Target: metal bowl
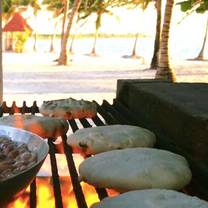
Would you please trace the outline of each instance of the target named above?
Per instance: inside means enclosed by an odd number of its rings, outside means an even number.
[[[37,162],[27,169],[17,174],[6,179],[7,180],[0,181],[0,207],[12,201],[20,195],[28,186],[32,181],[38,172],[42,165],[48,153],[49,149],[48,145],[45,140],[44,140],[40,137],[39,136],[27,131],[20,129],[17,128],[0,125],[0,136],[8,136],[13,141],[27,144],[29,150],[34,151],[37,153]]]

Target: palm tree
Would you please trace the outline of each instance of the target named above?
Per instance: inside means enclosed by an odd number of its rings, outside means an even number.
[[[96,45],[98,37],[99,31],[100,26],[101,28],[101,20],[103,12],[101,9],[98,11],[97,12],[97,17],[95,23],[95,28],[94,41],[91,53],[90,54],[90,55],[94,56],[98,55],[96,53]]]
[[[167,0],[166,3],[164,20],[161,37],[159,55],[159,60],[157,69],[155,79],[159,79],[166,80],[174,82],[176,79],[174,70],[170,67],[169,60],[169,36],[170,26],[173,8],[174,2],[174,0]]]
[[[106,13],[112,15],[112,12],[107,9],[110,6],[114,3],[114,0],[106,0],[108,1],[102,0],[95,0],[94,3],[94,5],[90,8],[89,9],[90,13],[96,12],[95,28],[94,39],[92,50],[90,54],[88,55],[97,56],[96,49],[96,45],[99,33],[99,30],[101,26],[102,20],[102,15]]]
[[[203,13],[207,12],[207,16],[208,14],[208,5],[206,0],[186,0],[182,2],[179,2],[178,5],[180,5],[181,9],[182,12],[186,12],[186,14],[184,18],[182,20],[186,18],[188,16],[194,12],[199,13]],[[202,47],[197,57],[192,60],[204,60],[204,54],[205,46],[207,38],[208,28],[208,15],[207,17],[207,21],[206,25],[205,34],[203,41]]]
[[[150,69],[156,69],[158,65],[158,59],[160,44],[161,24],[161,0],[156,0],[155,5],[157,13],[156,27],[155,40],[154,45],[154,49],[153,56],[151,62]]]
[[[38,2],[38,0],[29,0],[28,5],[30,5],[33,9],[33,11],[36,23],[34,33],[34,41],[33,50],[36,51],[37,34],[36,25],[37,27],[37,19],[38,11],[41,9],[40,6]]]
[[[33,50],[36,51],[37,34],[36,28],[37,24],[37,20],[36,22],[37,18],[38,12],[41,8],[38,0],[19,0],[19,1],[17,0],[19,6],[23,6],[26,7],[31,6],[33,8],[33,12],[35,19],[36,23],[35,24],[34,37],[34,41]]]
[[[64,37],[66,21],[69,13],[69,8],[70,10],[73,6],[74,0],[43,0],[43,4],[47,4],[48,6],[47,8],[52,11],[54,12],[54,17],[57,19],[62,19],[62,23],[61,42],[61,48],[64,48],[62,47],[63,43],[63,37]],[[80,5],[79,4],[78,17],[76,23],[77,24],[79,20],[80,20],[87,18],[92,12],[90,11],[91,7],[92,9],[98,0],[86,0],[86,1],[82,1]],[[75,35],[73,35],[72,42],[73,43]],[[72,45],[72,43],[69,51],[71,52]],[[79,14],[83,13],[83,15],[82,16]],[[53,42],[52,37],[51,42],[51,43]],[[59,60],[57,59],[56,59],[57,61]]]
[[[70,14],[69,21],[65,32],[63,37],[63,41],[62,42],[60,55],[58,61],[58,65],[67,65],[67,61],[68,57],[67,50],[68,37],[70,33],[71,27],[75,16],[78,11],[79,8],[81,4],[81,0],[75,0],[73,6],[72,10]]]
[[[202,47],[198,55],[195,59],[196,60],[204,60],[204,55],[205,47],[207,39],[208,29],[208,17],[207,15],[207,19],[205,33],[203,41]],[[208,15],[208,12],[207,13]]]

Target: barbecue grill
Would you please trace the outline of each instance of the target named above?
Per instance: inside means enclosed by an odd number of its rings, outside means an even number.
[[[102,105],[97,104],[98,114],[97,116],[91,119],[79,119],[79,123],[80,122],[84,128],[89,127],[93,125],[100,126],[108,124],[114,124],[118,123],[123,124],[127,124],[130,122],[124,118],[119,112],[115,111],[107,101],[104,101]],[[78,208],[88,208],[86,201],[82,188],[79,181],[77,172],[74,160],[72,154],[72,149],[66,143],[67,136],[63,135],[61,138],[64,151],[66,158],[68,168],[70,177],[71,177],[71,181],[76,199],[77,205]],[[63,204],[63,198],[61,192],[61,188],[60,177],[58,173],[58,164],[57,166],[58,161],[56,157],[56,153],[60,153],[55,143],[54,144],[55,138],[48,138],[49,151],[51,167],[53,186],[54,199],[55,203],[55,207],[60,208],[64,207]],[[24,100],[22,107],[18,107],[14,101],[11,107],[7,106],[6,102],[3,103],[0,109],[0,116],[16,114],[35,114],[39,113],[39,108],[36,101],[34,101],[32,106],[29,108]],[[35,208],[37,205],[37,195],[36,191],[37,187],[36,179],[35,178],[30,186],[29,201],[29,208]],[[108,196],[108,192],[104,189],[94,188],[100,200]],[[68,121],[70,125],[72,131],[75,132],[80,127],[77,123],[76,119],[74,120],[70,120]]]
[[[91,119],[79,119],[69,120],[70,127],[73,132],[80,128],[83,128],[95,126],[100,126],[108,124],[121,124],[138,125],[131,112],[123,105],[115,100],[113,104],[109,104],[105,99],[101,105],[100,105],[94,101],[97,105],[98,112],[97,116]],[[68,136],[64,135],[60,138],[62,139],[63,153],[66,157],[68,172],[71,178],[71,183],[73,187],[73,191],[75,196],[78,208],[88,208],[86,201],[86,197],[83,191],[79,181],[78,175],[72,153],[72,148],[67,145],[66,142],[67,137]],[[52,176],[51,175],[54,196],[55,206],[56,208],[60,208],[64,207],[63,201],[63,197],[61,191],[61,177],[58,173],[58,161],[56,157],[56,153],[60,153],[55,143],[54,144],[55,138],[48,138],[49,150],[50,159]],[[22,107],[18,107],[14,101],[11,107],[7,106],[6,102],[3,103],[0,109],[0,116],[19,113],[24,114],[39,114],[39,108],[36,101],[29,108],[24,100]],[[28,207],[33,208],[37,207],[37,192],[36,194],[37,186],[36,180],[35,178],[30,186]],[[97,194],[100,201],[101,200],[109,195],[107,189],[102,189],[94,188]],[[183,191],[189,194],[197,195],[197,193],[193,191],[192,184],[187,187]],[[77,124],[78,122],[81,123],[81,127]],[[70,200],[68,205],[70,208]]]

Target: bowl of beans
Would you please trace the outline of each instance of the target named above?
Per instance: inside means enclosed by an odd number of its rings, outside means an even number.
[[[49,149],[48,144],[42,138],[37,135],[27,131],[20,129],[12,127],[0,125],[0,197],[0,206],[7,204],[16,198],[28,187],[35,177],[42,165],[48,153]]]

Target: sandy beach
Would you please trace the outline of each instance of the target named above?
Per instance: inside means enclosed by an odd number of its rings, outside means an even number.
[[[94,57],[76,54],[70,57],[71,61],[68,66],[58,66],[54,61],[59,55],[55,53],[38,53],[32,52],[16,54],[18,53],[8,53],[4,52],[3,55],[4,100],[10,105],[14,100],[20,105],[25,100],[29,106],[35,99],[40,105],[43,100],[57,99],[71,97],[78,99],[96,100],[100,104],[104,98],[110,102],[115,98],[117,79],[149,79],[154,78],[155,72],[154,70],[147,70],[149,66],[149,62],[144,59],[132,59],[109,55],[110,56],[105,55]],[[208,82],[208,61],[171,60],[171,66],[175,69],[177,77],[177,82]]]

